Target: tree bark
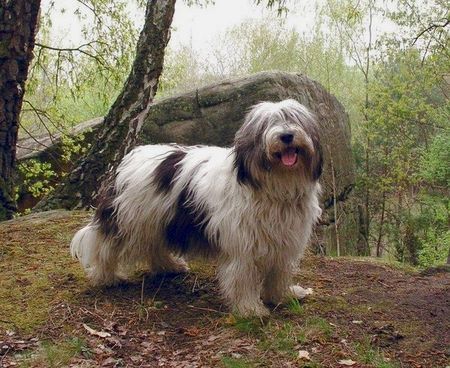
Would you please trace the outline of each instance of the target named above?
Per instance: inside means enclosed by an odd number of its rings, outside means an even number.
[[[39,16],[40,0],[0,0],[0,220],[11,219],[16,209],[14,197],[12,177],[15,161],[19,119],[28,71],[32,57]]]
[[[379,232],[376,247],[376,254],[377,258],[382,256],[382,251],[383,249],[381,244],[382,240],[383,232],[383,227],[385,219],[386,196],[386,191],[383,190],[382,199],[381,220],[380,218]]]
[[[97,139],[86,156],[78,162],[75,169],[55,191],[52,196],[38,204],[37,210],[45,210],[55,208],[64,208],[68,209],[89,207],[95,200],[100,184],[108,180],[109,174],[117,167],[124,155],[130,151],[135,144],[137,136],[156,92],[159,78],[162,73],[165,49],[170,37],[170,29],[176,0],[147,0],[145,23],[137,45],[136,55],[132,69],[123,89],[106,116]]]
[[[357,256],[370,256],[371,253],[369,243],[367,236],[367,215],[365,211],[365,206],[359,203],[357,207],[358,211],[359,229],[358,233],[357,250]]]

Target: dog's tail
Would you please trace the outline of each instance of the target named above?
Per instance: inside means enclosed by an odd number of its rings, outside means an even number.
[[[104,235],[96,224],[91,223],[77,232],[73,238],[70,246],[70,250],[73,257],[78,259],[86,272],[91,284],[96,285],[112,285],[120,282],[120,277],[116,272],[118,265],[118,247],[114,246],[114,239],[109,239]]]
[[[93,266],[94,255],[97,249],[99,237],[97,225],[90,224],[78,231],[73,238],[70,245],[70,249],[72,257],[77,258],[80,262],[83,267],[86,271]]]

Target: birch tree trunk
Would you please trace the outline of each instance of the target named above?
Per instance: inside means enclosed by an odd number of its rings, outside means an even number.
[[[19,119],[29,66],[32,59],[36,31],[38,23],[40,0],[0,0],[0,220],[11,219],[16,209],[14,197],[12,177],[15,161]]]
[[[121,93],[116,100],[105,118],[97,138],[87,155],[78,162],[75,169],[68,175],[65,181],[55,191],[50,198],[44,200],[37,206],[37,210],[45,210],[55,208],[64,208],[68,209],[89,207],[95,200],[100,184],[108,180],[109,173],[116,168],[123,156],[132,149],[145,117],[156,92],[159,78],[162,72],[165,49],[170,37],[170,29],[176,0],[147,0],[145,23],[137,44],[136,56],[129,76]]]

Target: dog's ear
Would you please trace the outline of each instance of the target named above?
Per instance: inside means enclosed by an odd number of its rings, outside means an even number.
[[[235,156],[234,159],[234,166],[236,170],[237,178],[238,183],[243,184],[247,184],[256,188],[260,188],[260,185],[252,175],[249,167],[247,161],[247,157],[249,153],[249,147],[242,142],[236,139],[234,149]]]
[[[308,162],[312,179],[316,181],[321,177],[323,169],[323,153],[320,141],[319,124],[317,115],[310,111],[306,110],[307,111],[302,120],[302,126],[307,135],[309,136],[312,142],[312,146],[313,152],[309,150]]]
[[[238,183],[251,186],[255,189],[261,188],[262,171],[270,171],[271,167],[263,147],[262,132],[257,126],[253,126],[247,123],[246,122],[236,134],[234,145],[234,166],[236,170],[237,178]]]
[[[311,172],[313,180],[317,180],[321,177],[323,170],[323,153],[321,145],[318,139],[313,139],[314,152],[311,163]]]

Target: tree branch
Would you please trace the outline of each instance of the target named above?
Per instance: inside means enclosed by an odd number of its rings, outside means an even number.
[[[413,45],[426,33],[431,31],[435,31],[436,29],[440,28],[444,29],[446,26],[450,25],[450,19],[443,19],[444,22],[441,24],[437,23],[433,23],[423,30],[413,39],[412,44]]]
[[[92,47],[92,45],[96,43],[101,43],[99,44],[103,43],[99,41],[93,41],[86,43],[74,48],[62,48],[46,45],[39,43],[35,43],[35,46],[40,48],[58,52],[58,53],[65,52],[77,52],[87,56],[95,60],[101,65],[105,67],[106,63],[103,57],[99,56],[87,51],[82,48],[88,47]]]

